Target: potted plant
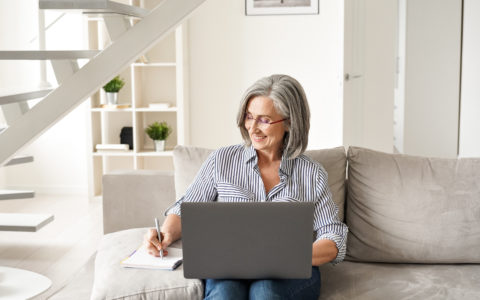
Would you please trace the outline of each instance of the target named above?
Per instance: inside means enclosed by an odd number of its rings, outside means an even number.
[[[118,100],[118,93],[120,90],[125,84],[124,80],[119,77],[121,76],[117,76],[114,78],[105,85],[104,84],[103,88],[106,93],[107,104],[117,104]]]
[[[172,131],[171,126],[170,128],[166,122],[155,122],[151,124],[145,129],[146,134],[154,141],[155,149],[156,152],[164,151],[165,147],[165,141]]]

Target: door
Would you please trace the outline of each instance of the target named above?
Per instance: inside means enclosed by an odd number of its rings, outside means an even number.
[[[343,101],[344,107],[343,138],[345,146],[360,146],[386,152],[393,152],[393,117],[395,77],[396,45],[396,36],[397,0],[344,0],[344,68]]]

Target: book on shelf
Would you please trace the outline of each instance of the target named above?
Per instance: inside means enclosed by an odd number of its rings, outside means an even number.
[[[98,144],[94,147],[97,151],[98,152],[105,152],[114,151],[125,152],[129,150],[129,145],[127,144]]]
[[[148,108],[157,109],[166,109],[170,107],[170,104],[166,102],[158,102],[156,103],[150,103],[148,104]]]
[[[177,268],[182,262],[183,258],[182,253],[182,249],[174,248],[167,248],[168,254],[162,258],[153,256],[148,253],[144,246],[141,246],[125,259],[121,263],[121,267],[132,268],[154,269],[165,270],[173,270]]]

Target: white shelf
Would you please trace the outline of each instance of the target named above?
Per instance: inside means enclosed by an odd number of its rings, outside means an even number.
[[[93,152],[93,156],[122,156],[127,157],[131,156],[132,157],[134,156],[134,152],[131,150],[127,151],[97,151]]]
[[[176,67],[176,63],[174,62],[165,62],[163,63],[157,62],[155,63],[135,63],[131,65],[134,67]]]
[[[120,103],[131,106],[127,108],[118,108],[102,107],[101,103],[106,103],[102,88],[91,99],[91,106],[88,116],[91,121],[91,145],[104,144],[120,144],[120,132],[123,127],[133,127],[133,149],[127,152],[119,151],[95,151],[91,150],[90,197],[102,195],[102,176],[115,170],[122,169],[138,170],[143,169],[169,171],[173,170],[173,148],[179,144],[188,144],[188,91],[185,83],[188,76],[185,64],[187,39],[185,26],[181,25],[151,48],[148,52],[144,54],[147,63],[141,63],[139,59],[118,74],[127,81],[119,96]],[[145,128],[150,124],[157,121],[161,122],[165,121],[173,130],[166,142],[166,151],[156,153],[153,149],[153,143],[145,132]],[[100,48],[109,42],[109,38],[102,29],[104,25],[89,23],[91,48]],[[168,103],[170,107],[149,107],[149,104]],[[150,0],[141,0],[147,7],[151,6]]]
[[[137,156],[144,157],[173,157],[173,151],[169,150],[160,152],[158,152],[151,150],[153,151],[142,151],[137,153],[136,152]]]
[[[151,108],[145,107],[141,107],[139,108],[135,108],[135,111],[140,112],[177,112],[178,110],[178,108],[176,107],[172,107],[163,109]]]
[[[94,107],[96,108],[91,108],[91,111],[94,112],[131,112],[134,110],[131,108],[104,108]]]

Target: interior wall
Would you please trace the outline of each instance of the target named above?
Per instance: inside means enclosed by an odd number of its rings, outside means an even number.
[[[480,139],[478,138],[480,130],[480,86],[479,82],[480,74],[480,60],[479,56],[480,50],[480,1],[476,0],[464,0],[463,44],[462,47],[462,72],[461,95],[460,129],[459,150],[459,155],[463,157],[480,157]]]
[[[462,0],[409,0],[407,3],[405,80],[404,135],[404,153],[418,155],[444,157],[457,157],[460,84],[460,65],[462,8]]]
[[[276,73],[288,74],[294,77],[303,85],[308,98],[311,112],[311,128],[309,142],[309,149],[330,147],[342,145],[342,101],[339,95],[341,79],[342,31],[343,14],[341,0],[320,0],[320,15],[245,16],[245,1],[208,0],[194,14],[189,22],[190,82],[190,140],[192,145],[213,148],[242,142],[240,134],[235,122],[239,102],[244,91],[259,78]]]
[[[87,148],[85,144],[87,140],[87,129],[86,109],[85,105],[81,105],[36,140],[22,150],[19,154],[26,154],[34,156],[34,162],[4,168],[4,186],[11,188],[30,189],[34,190],[38,193],[61,194],[76,194],[87,195]],[[4,49],[14,50],[19,49],[38,49],[38,41],[32,46],[29,42],[38,35],[38,0],[26,1],[0,1],[0,30],[5,30],[5,36],[3,31],[0,40]],[[47,50],[84,49],[82,16],[78,14],[68,14],[47,31]],[[35,68],[23,69],[18,70],[18,65],[23,65],[21,61],[8,62],[8,67],[0,68],[1,88],[7,88],[13,85],[25,88],[34,87],[40,85],[40,74],[37,62]],[[47,24],[55,19],[59,12],[54,12],[46,16]],[[53,74],[49,72],[49,81],[55,85]],[[49,69],[51,64],[47,63]]]
[[[36,36],[37,30],[37,11],[38,1],[34,0],[23,0],[21,1],[0,1],[0,50],[22,49],[27,50],[36,48],[38,43],[31,39]],[[39,66],[37,62],[21,61],[4,61],[0,60],[0,92],[7,93],[24,85],[38,81],[38,70]],[[7,185],[7,174],[8,170],[15,167],[8,167],[4,168],[0,168],[0,187]],[[0,107],[0,127],[5,127],[6,122]]]

